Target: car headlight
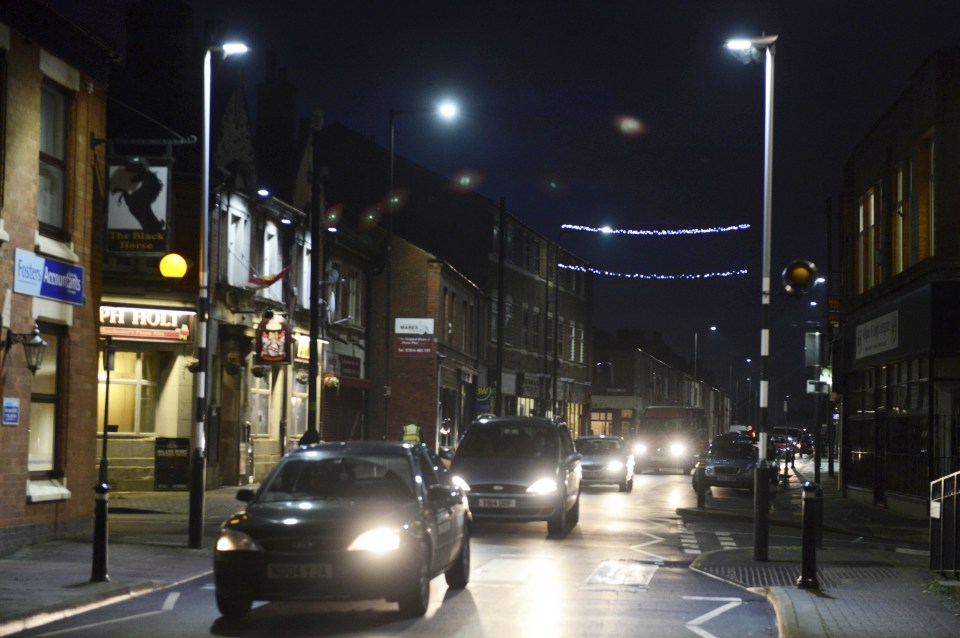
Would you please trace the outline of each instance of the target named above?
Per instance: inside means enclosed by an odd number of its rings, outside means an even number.
[[[608,463],[605,468],[607,471],[614,472],[620,471],[624,468],[624,464],[620,460],[615,460]]]
[[[452,483],[456,486],[460,488],[464,492],[469,492],[471,489],[468,483],[460,476],[454,475],[452,478]]]
[[[222,530],[216,542],[216,550],[220,552],[243,551],[262,551],[259,545],[250,535],[236,530],[226,529]]]
[[[647,450],[647,449],[646,445],[642,444],[636,444],[633,449],[635,454],[640,455],[646,454]]]
[[[715,474],[715,468],[712,466],[707,466],[704,471],[705,475],[709,475],[711,476]]]
[[[671,455],[675,457],[684,455],[686,452],[686,448],[683,444],[677,443],[672,443],[669,447]]]
[[[348,551],[367,551],[377,553],[382,553],[397,550],[400,546],[400,535],[398,530],[385,528],[376,528],[363,533],[354,540],[348,547]]]
[[[533,483],[526,491],[533,494],[549,494],[557,491],[557,485],[555,479],[543,478]]]

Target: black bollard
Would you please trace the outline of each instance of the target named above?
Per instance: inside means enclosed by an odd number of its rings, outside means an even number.
[[[818,485],[806,480],[803,484],[802,517],[802,568],[801,575],[797,582],[798,589],[819,589],[816,571],[816,519],[815,502]]]
[[[707,487],[705,477],[705,468],[702,461],[697,464],[695,471],[695,477],[697,497],[697,509],[703,509],[706,507],[706,495]]]
[[[766,459],[761,459],[756,466],[754,476],[754,549],[753,560],[760,562],[767,561],[769,552],[769,537],[770,475],[771,469]]]
[[[823,490],[821,485],[817,483],[815,495],[816,545],[818,549],[823,549]]]
[[[788,489],[789,485],[789,467],[785,460],[783,468],[782,483],[783,489]]]
[[[91,576],[91,582],[105,582],[110,580],[108,574],[108,526],[107,517],[109,484],[102,482],[95,486],[95,516],[92,569]]]

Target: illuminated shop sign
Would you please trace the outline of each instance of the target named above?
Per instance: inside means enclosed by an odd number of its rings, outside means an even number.
[[[100,305],[100,337],[109,336],[117,340],[180,343],[192,343],[196,311],[179,308],[162,308],[128,307]]]

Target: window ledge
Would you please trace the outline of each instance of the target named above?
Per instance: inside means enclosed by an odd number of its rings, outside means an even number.
[[[73,242],[63,242],[41,235],[38,230],[36,234],[34,243],[37,251],[42,254],[71,263],[79,263],[80,259],[73,249]]]
[[[39,480],[27,480],[27,503],[34,503],[67,500],[73,496],[61,480],[53,479],[43,479]]]
[[[4,222],[3,218],[0,218],[0,242],[10,242],[10,237],[8,233],[4,227]]]

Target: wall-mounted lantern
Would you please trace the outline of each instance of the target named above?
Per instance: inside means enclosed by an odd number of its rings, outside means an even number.
[[[4,345],[4,360],[14,344],[20,344],[23,346],[27,367],[34,376],[41,365],[44,354],[48,344],[40,335],[39,327],[36,323],[31,333],[27,334],[17,334],[8,329]]]

